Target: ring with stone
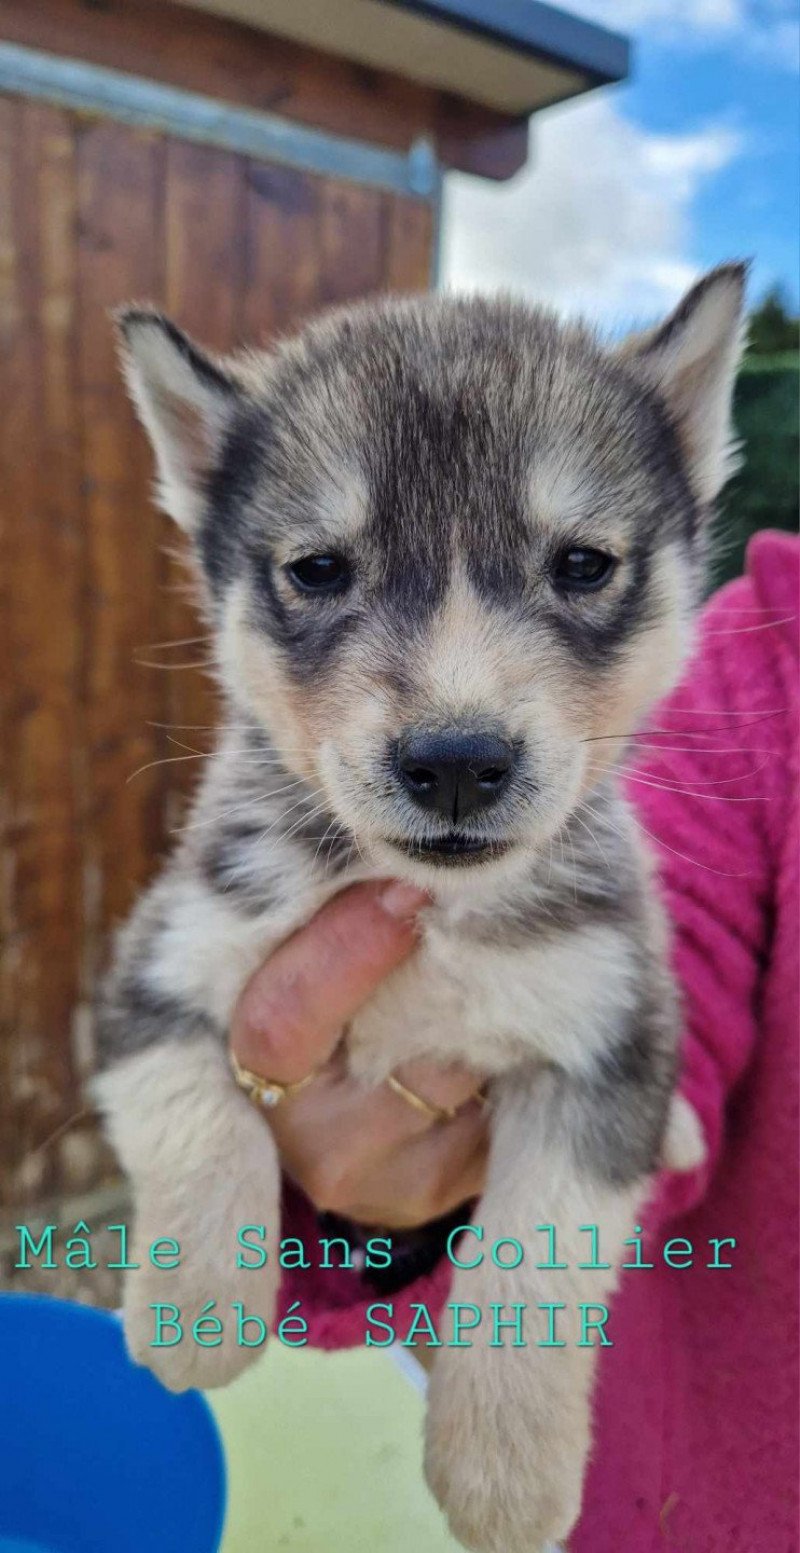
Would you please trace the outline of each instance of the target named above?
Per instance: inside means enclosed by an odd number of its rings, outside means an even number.
[[[292,1083],[285,1083],[259,1075],[241,1065],[232,1050],[229,1054],[233,1073],[236,1083],[254,1103],[266,1109],[272,1109],[310,1084],[317,1075],[316,1069],[301,1079]]]

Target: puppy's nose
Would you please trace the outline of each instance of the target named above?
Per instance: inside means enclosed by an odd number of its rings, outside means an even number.
[[[514,762],[514,751],[510,742],[494,734],[478,732],[410,732],[400,737],[396,752],[396,763],[401,782],[409,797],[421,808],[440,813],[454,824],[494,804],[507,788]]]

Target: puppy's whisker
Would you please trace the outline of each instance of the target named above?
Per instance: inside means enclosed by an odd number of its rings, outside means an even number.
[[[730,785],[752,778],[763,770],[770,763],[766,760],[748,772],[743,773],[718,779],[690,779],[690,787],[712,787],[724,785]],[[633,778],[647,779],[655,784],[662,785],[670,782],[669,774],[665,773],[665,782],[660,782],[654,773],[648,770],[643,771],[638,767],[632,767],[620,765],[614,765],[598,767],[595,762],[588,762],[589,768],[600,769],[604,771],[613,771],[622,776]],[[688,790],[681,787],[679,790]]]
[[[678,746],[664,744],[660,742],[638,741],[636,746],[630,753],[634,756],[639,748],[649,748],[654,755],[660,752],[665,754],[684,753],[707,756],[726,755],[740,756],[749,755],[771,755],[775,753],[767,747],[749,746],[732,747],[706,746]]]
[[[653,727],[586,737],[580,740],[581,744],[624,739],[633,739],[638,744],[652,741],[663,736],[674,736],[686,738],[719,737],[727,735],[731,728],[730,724],[718,728],[710,728],[694,731],[690,729],[671,727]],[[746,719],[735,725],[733,731],[739,728],[754,726],[761,722],[783,714],[779,712],[769,712],[752,718]],[[655,747],[663,747],[659,742]]]
[[[304,784],[302,778],[298,779],[278,789],[261,793],[253,797],[216,812],[213,816],[196,822],[192,822],[181,827],[181,832],[191,832],[218,825],[221,820],[241,811],[249,810]]]
[[[240,749],[232,749],[226,746],[226,756],[236,757],[238,765],[255,765],[267,769],[272,766],[286,769],[285,764],[278,755],[271,752],[261,753],[249,746],[245,746]],[[218,753],[216,749],[208,751],[198,751],[171,735],[167,735],[167,741],[180,749],[185,750],[198,758],[213,759]]]
[[[60,1124],[52,1131],[37,1145],[23,1155],[22,1166],[28,1166],[43,1155],[63,1136],[76,1124],[95,1115],[91,1108],[87,1107],[73,1114]]]
[[[304,825],[313,823],[314,820],[327,812],[328,808],[327,802],[323,802],[314,809],[308,814],[301,814],[299,818],[288,831],[283,834],[282,839],[286,840],[290,840]],[[271,826],[270,831],[274,830],[275,826]],[[290,809],[288,813],[293,812]],[[297,808],[296,804],[293,808]]]
[[[309,793],[305,792],[287,808],[281,808],[268,827],[257,838],[257,845],[261,843],[285,822],[291,814],[317,797],[321,796],[321,788]],[[326,806],[325,803],[313,808],[310,813],[301,814],[298,821],[286,832],[282,833],[282,839],[288,839],[299,828],[305,823],[309,823],[319,814],[325,812]]]
[[[734,872],[717,869],[694,858],[673,847],[662,839],[645,828],[639,818],[637,823],[644,834],[656,844],[681,860],[719,877],[728,878],[746,878],[750,875],[746,872]]]
[[[214,664],[210,658],[192,658],[185,663],[157,663],[154,658],[132,658],[132,662],[139,669],[160,669],[167,674],[177,674],[184,669],[214,669]]]
[[[143,644],[133,649],[136,652],[151,652],[206,643],[212,643],[214,639],[211,633],[200,636],[189,637],[167,641],[163,641],[150,644]]]
[[[567,829],[567,838],[569,842],[573,865],[573,889],[574,901],[577,906],[578,900],[578,871],[574,843],[571,833]]]
[[[193,752],[188,754],[163,757],[148,762],[136,769],[126,780],[127,785],[144,773],[150,770],[169,764],[186,762],[198,759],[211,759],[211,754],[203,752]]]
[[[643,825],[641,818],[637,815],[637,824],[642,833],[657,845],[681,860],[719,877],[730,878],[748,878],[747,872],[737,873],[717,869],[673,847],[662,838],[650,831]],[[620,837],[623,841],[627,840],[623,831],[605,815],[605,822],[612,831]]]
[[[731,803],[768,802],[765,795],[741,796],[713,794],[694,790],[694,788],[643,777],[625,769],[620,769],[619,774],[629,780],[654,789],[710,801],[717,801]],[[727,782],[742,780],[741,778],[728,778]],[[698,783],[694,786],[719,785]]]
[[[312,866],[316,866],[317,858],[322,847],[330,836],[323,874],[323,882],[326,882],[333,855],[336,842],[348,834],[347,829],[338,820],[333,819],[327,828],[316,849]]]
[[[734,718],[741,717],[742,713],[737,710],[709,707],[711,708],[682,707],[672,704],[669,713],[690,716],[701,715],[712,715],[724,718]],[[760,712],[757,717],[747,720],[755,722],[772,717],[786,715],[789,708],[784,707]]]
[[[255,724],[237,725],[221,723],[211,725],[181,724],[148,720],[147,726],[163,730],[185,731],[201,731],[213,733],[238,732],[255,734],[260,732]]]
[[[609,858],[601,846],[596,834],[591,828],[581,817],[579,810],[590,815],[594,812],[584,803],[579,803],[574,812],[574,817],[577,822],[590,837],[595,845],[605,866],[610,869],[611,865]]]
[[[793,623],[798,617],[793,614],[778,619],[740,627],[705,630],[704,635],[709,638],[714,637],[747,634],[771,629]]]
[[[328,836],[338,825],[338,821],[334,819],[329,822],[317,844],[312,862],[312,869],[316,864],[320,850]]]

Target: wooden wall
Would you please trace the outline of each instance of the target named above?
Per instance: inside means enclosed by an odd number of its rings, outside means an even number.
[[[420,135],[432,141],[441,165],[493,179],[508,179],[525,164],[528,148],[527,119],[501,113],[390,73],[372,69],[185,5],[175,6],[164,0],[0,0],[0,39],[115,69],[254,109],[280,114],[283,118],[369,143],[405,150]]]
[[[205,644],[173,557],[174,534],[150,504],[151,461],[120,382],[108,310],[125,298],[154,299],[206,344],[223,350],[243,341],[267,340],[324,304],[386,289],[413,290],[427,285],[432,237],[431,208],[419,202],[7,96],[0,98],[0,353],[3,362],[0,425],[0,951],[0,1201],[23,1203],[56,1191],[80,1192],[111,1169],[90,1118],[80,1119],[80,1085],[93,1064],[89,999],[109,934],[152,871],[200,761],[173,758],[210,747],[208,734],[163,725],[211,725],[214,700],[200,668]]]

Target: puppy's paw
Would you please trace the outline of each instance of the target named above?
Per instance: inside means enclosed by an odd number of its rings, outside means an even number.
[[[581,1476],[531,1449],[525,1461],[512,1465],[494,1454],[471,1461],[442,1463],[435,1449],[426,1452],[426,1474],[428,1483],[446,1517],[453,1536],[471,1553],[549,1553],[553,1546],[564,1542],[578,1519],[581,1499]]]
[[[263,1352],[264,1343],[249,1346],[262,1335],[257,1319],[248,1322],[242,1332],[235,1307],[241,1303],[245,1316],[259,1318],[269,1331],[275,1311],[279,1270],[270,1258],[262,1266],[238,1267],[239,1233],[244,1225],[279,1226],[280,1176],[277,1154],[268,1128],[255,1110],[233,1086],[216,1050],[211,1057],[212,1077],[220,1080],[203,1129],[198,1126],[195,1111],[181,1123],[181,1108],[174,1106],[177,1120],[162,1121],[151,1149],[156,1163],[132,1173],[136,1211],[132,1261],[137,1266],[127,1274],[124,1295],[124,1315],[127,1344],[133,1360],[151,1369],[169,1390],[208,1389],[228,1384]],[[151,1247],[169,1237],[180,1247],[171,1266],[153,1266]]]
[[[672,1097],[662,1149],[662,1164],[666,1169],[677,1172],[689,1172],[698,1168],[704,1163],[706,1156],[706,1144],[700,1121],[696,1112],[684,1096],[677,1092]]]
[[[248,1219],[239,1217],[235,1206],[226,1202],[224,1215],[206,1201],[206,1212],[195,1216],[208,1229],[204,1237],[187,1214],[180,1223],[176,1211],[165,1217],[146,1207],[138,1210],[132,1260],[140,1265],[127,1274],[124,1292],[124,1327],[127,1346],[133,1361],[150,1369],[167,1388],[178,1393],[191,1388],[209,1389],[226,1385],[263,1353],[265,1343],[248,1346],[263,1335],[259,1321],[270,1331],[277,1299],[278,1272],[269,1261],[261,1268],[242,1270],[236,1266],[236,1229]],[[178,1227],[179,1257],[177,1267],[153,1267],[149,1248],[164,1232],[164,1223]],[[241,1328],[235,1305],[240,1303],[248,1319]]]
[[[200,1278],[145,1271],[129,1278],[124,1301],[124,1328],[127,1348],[133,1361],[150,1369],[170,1391],[180,1392],[193,1388],[206,1390],[227,1385],[260,1356],[264,1345],[250,1347],[238,1342],[238,1325],[233,1303],[241,1300],[248,1316],[259,1315],[269,1330],[275,1304],[275,1289],[260,1287],[257,1293],[258,1274],[253,1274],[245,1287],[212,1283],[210,1275],[201,1273]],[[199,1297],[197,1288],[212,1290],[207,1299]],[[251,1322],[246,1333],[251,1339],[257,1330]],[[221,1332],[214,1317],[222,1322]]]
[[[551,1426],[539,1408],[535,1420],[524,1407],[518,1409],[513,1397],[487,1387],[482,1398],[475,1389],[454,1382],[454,1366],[448,1366],[448,1384],[432,1390],[426,1433],[425,1469],[427,1480],[457,1540],[473,1553],[540,1553],[566,1539],[580,1513],[584,1461],[588,1447],[588,1430],[585,1419],[577,1414],[569,1420],[553,1417]]]

